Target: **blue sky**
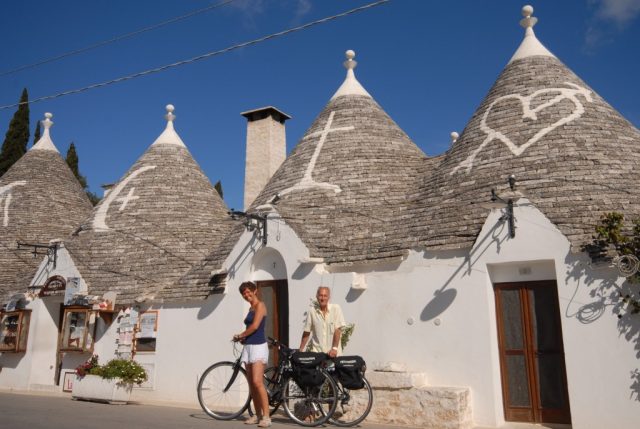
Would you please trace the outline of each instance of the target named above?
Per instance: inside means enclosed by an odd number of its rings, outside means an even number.
[[[73,95],[30,105],[32,129],[46,111],[54,114],[53,140],[64,157],[70,141],[75,142],[80,159],[80,168],[94,192],[101,193],[100,184],[116,182],[164,129],[165,104],[175,104],[176,130],[213,184],[221,179],[229,208],[242,209],[246,123],[240,112],[271,104],[294,117],[287,124],[287,148],[292,149],[344,79],[344,50],[356,50],[356,77],[376,100],[425,153],[435,156],[448,148],[450,131],[460,132],[522,40],[521,1],[457,1],[393,0],[388,4],[280,38],[156,74]],[[38,67],[0,77],[0,106],[17,102],[22,88],[27,87],[32,99],[109,80],[217,50],[369,3],[365,0],[237,0],[227,5],[144,34]],[[552,52],[637,127],[640,122],[640,0],[543,0],[531,3],[539,20],[535,28],[538,39]],[[218,0],[163,1],[159,0],[68,0],[60,2],[34,0],[3,3],[0,32],[5,47],[0,52],[0,73],[143,28],[222,1]],[[4,135],[15,108],[0,110],[0,136]]]

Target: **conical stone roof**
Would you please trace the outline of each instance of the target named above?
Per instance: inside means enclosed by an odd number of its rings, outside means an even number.
[[[354,51],[347,51],[346,79],[302,138],[249,208],[247,212],[255,212],[266,204],[272,204],[282,220],[290,226],[309,249],[311,258],[321,258],[325,263],[337,265],[385,261],[404,256],[415,241],[410,235],[411,201],[407,198],[419,178],[424,176],[425,166],[430,165],[425,155],[383,110],[357,80],[353,71],[356,65]],[[223,271],[225,260],[244,230],[243,225],[237,222],[231,233],[205,258],[181,279],[181,286],[195,297],[207,295],[211,290],[212,273]],[[272,229],[269,233],[269,241],[277,234]]]
[[[42,138],[0,178],[0,304],[5,303],[12,294],[25,292],[42,259],[42,255],[35,257],[28,251],[17,249],[17,241],[32,244],[48,244],[53,239],[63,239],[72,233],[91,212],[92,206],[80,184],[52,142],[49,129],[53,123],[50,119],[52,115],[47,113],[43,122],[45,130]]]
[[[159,298],[162,290],[164,297],[179,300],[185,296],[178,286],[178,279],[219,244],[230,228],[226,206],[173,128],[173,106],[168,105],[167,128],[96,207],[79,232],[66,245],[87,285],[91,295],[102,295],[108,291],[117,292],[117,304],[130,304],[137,298]]]
[[[347,51],[347,78],[288,157],[274,175],[253,204],[253,208],[272,201],[275,194],[280,195],[275,207],[284,220],[297,234],[309,249],[312,257],[323,258],[326,263],[341,264],[382,260],[402,256],[410,246],[409,230],[410,206],[407,196],[416,185],[426,156],[371,97],[355,78],[353,71],[355,64],[353,51]]]
[[[590,241],[601,214],[617,210],[632,219],[640,216],[640,169],[640,132],[535,39],[532,28],[536,20],[528,8],[522,23],[526,30],[526,37],[516,54],[502,72],[452,148],[445,154],[440,163],[425,179],[417,199],[423,203],[414,227],[423,245],[429,248],[450,249],[472,247],[489,212],[477,204],[489,200],[491,188],[496,188],[499,194],[507,189],[507,177],[514,173],[519,191],[551,220],[570,241],[575,251]]]

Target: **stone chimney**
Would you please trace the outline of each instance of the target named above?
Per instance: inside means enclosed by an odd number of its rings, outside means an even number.
[[[286,144],[285,121],[292,118],[283,112],[271,106],[256,109],[240,113],[247,118],[246,157],[244,191],[244,210],[248,208],[284,160],[286,156]]]

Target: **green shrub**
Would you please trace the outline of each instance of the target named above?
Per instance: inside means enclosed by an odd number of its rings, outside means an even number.
[[[104,365],[98,365],[98,355],[93,355],[86,363],[78,367],[77,371],[78,375],[82,376],[88,374],[99,376],[106,379],[118,379],[120,383],[127,384],[141,384],[147,380],[147,375],[145,370],[138,362],[131,360],[117,358],[109,361]]]

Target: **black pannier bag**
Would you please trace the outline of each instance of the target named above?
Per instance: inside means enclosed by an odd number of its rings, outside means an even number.
[[[304,352],[296,352],[291,356],[291,360],[293,368],[293,377],[295,382],[301,387],[316,387],[321,385],[324,381],[324,377],[319,367],[327,358],[326,353]]]
[[[363,379],[366,368],[366,364],[363,358],[359,356],[344,356],[334,358],[336,374],[338,379],[342,385],[344,387],[351,390],[355,390],[364,388],[365,384]]]

